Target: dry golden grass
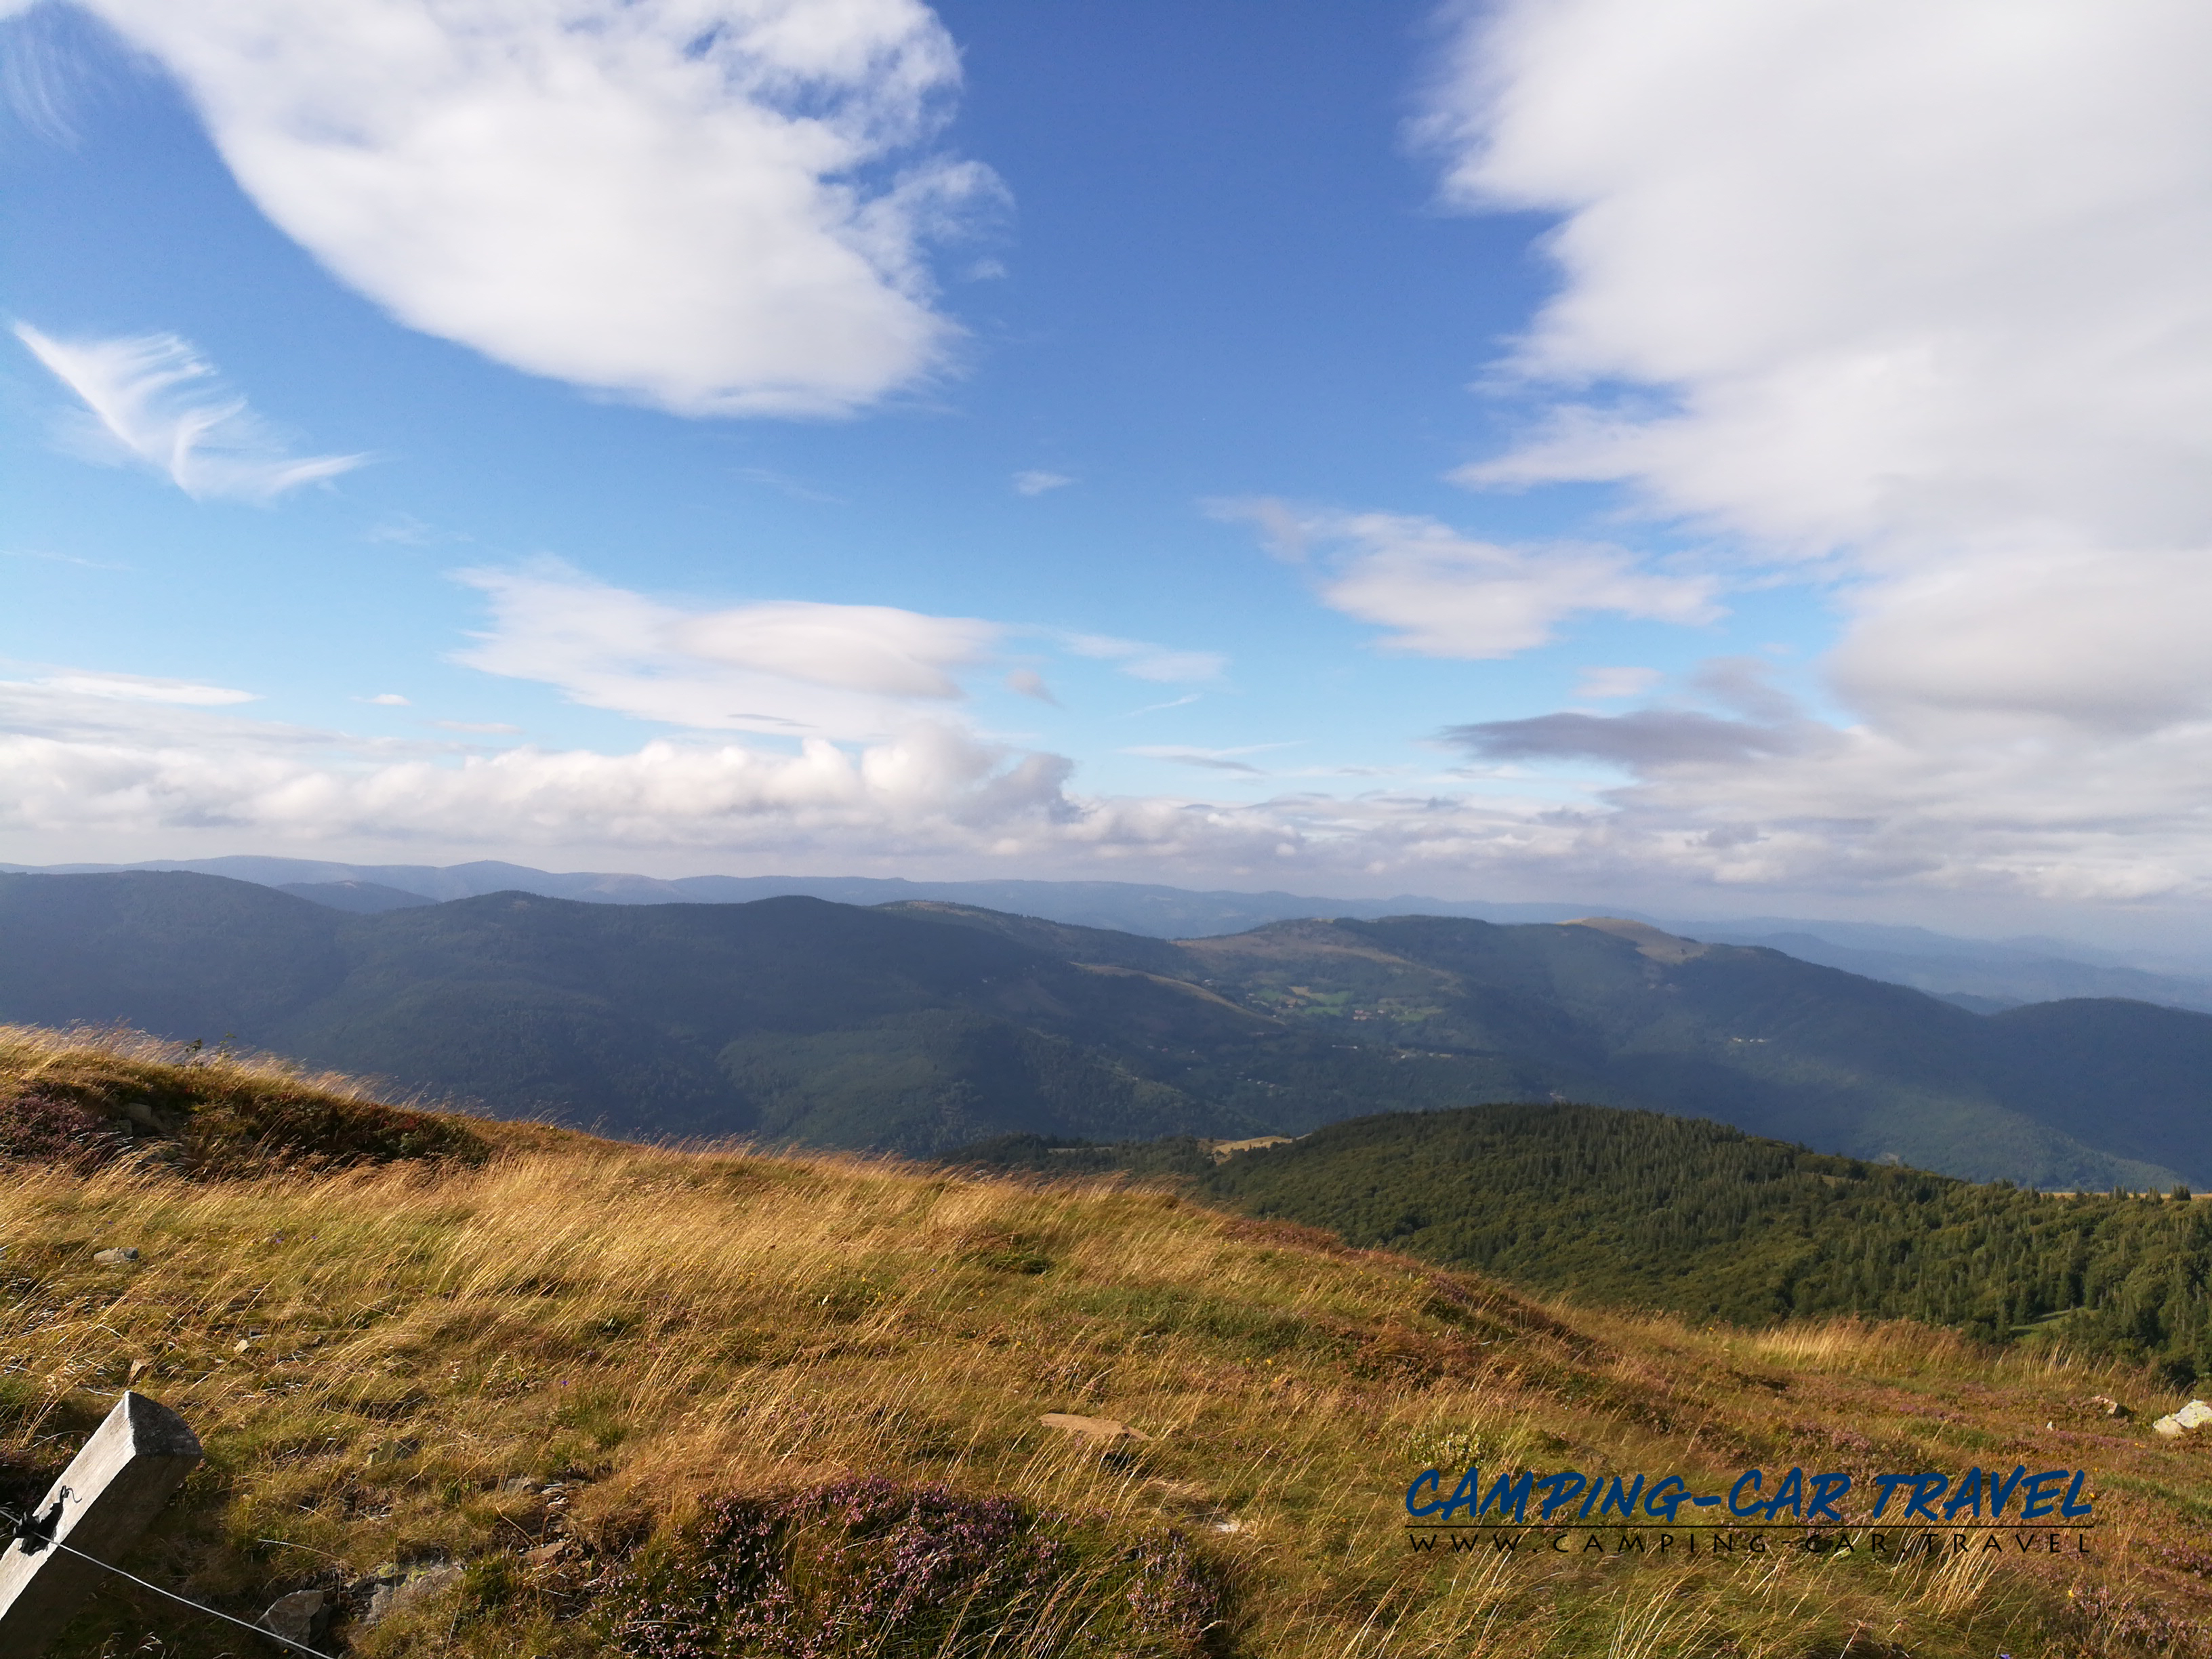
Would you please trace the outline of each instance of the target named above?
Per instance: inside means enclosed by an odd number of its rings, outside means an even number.
[[[1180,1530],[1235,1591],[1218,1650],[1304,1659],[1570,1656],[2204,1653],[2212,1556],[2193,1554],[2212,1508],[2205,1453],[2081,1411],[2092,1392],[2157,1404],[2144,1377],[2042,1358],[1996,1357],[1918,1328],[1838,1322],[1753,1334],[1537,1305],[1480,1280],[1109,1183],[1039,1188],[867,1158],[647,1150],[533,1127],[476,1124],[498,1151],[482,1168],[412,1164],[195,1182],[157,1169],[8,1170],[0,1217],[0,1451],[51,1469],[131,1378],[198,1429],[210,1459],[137,1565],[148,1576],[249,1614],[285,1589],[354,1580],[384,1562],[468,1563],[468,1581],[368,1635],[359,1652],[512,1657],[611,1653],[600,1606],[607,1571],[733,1493],[779,1494],[860,1473],[1012,1498],[1110,1543]],[[1972,1555],[1908,1565],[1781,1553],[1659,1565],[1590,1553],[1414,1553],[1404,1541],[1401,1494],[1413,1473],[1468,1462],[1726,1478],[1742,1467],[1906,1470],[2016,1462],[2096,1469],[2103,1553],[2094,1559]],[[64,1644],[65,1659],[144,1650],[186,1658],[243,1650],[150,1601],[105,1591]],[[1083,1652],[1111,1553],[1096,1554],[1016,1626],[971,1633],[970,1652]],[[1152,1437],[1113,1450],[1038,1424],[1051,1411],[1113,1417]],[[47,1037],[0,1034],[0,1082],[26,1063],[94,1066]],[[562,1501],[501,1487],[518,1475],[567,1485]],[[564,1559],[539,1570],[520,1553],[567,1537]],[[111,1244],[143,1252],[130,1268],[92,1263]]]
[[[223,1047],[215,1050],[153,1036],[122,1025],[56,1031],[45,1028],[0,1024],[0,1077],[21,1084],[52,1079],[71,1081],[135,1074],[158,1075],[187,1064],[209,1076],[302,1086],[345,1100],[392,1103],[393,1096],[362,1079],[333,1072],[314,1072],[283,1057]]]

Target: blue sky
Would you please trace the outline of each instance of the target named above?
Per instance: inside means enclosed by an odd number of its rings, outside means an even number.
[[[2205,392],[2206,99],[2178,64],[2206,23],[2185,7],[1577,0],[1490,7],[663,0],[319,0],[20,6],[6,21],[0,308],[18,331],[0,362],[0,858],[25,863],[248,853],[648,870],[1103,877],[1312,891],[1615,900],[1683,915],[1813,909],[1991,928],[2194,926],[2204,890]]]

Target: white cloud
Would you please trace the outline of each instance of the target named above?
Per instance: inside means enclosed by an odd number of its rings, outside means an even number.
[[[355,848],[361,855],[544,857],[769,870],[818,859],[823,867],[955,875],[1018,872],[1297,888],[1304,891],[1591,897],[1722,911],[1790,902],[1858,904],[1888,890],[1893,917],[1928,921],[1964,905],[1995,905],[2016,932],[2026,902],[2124,906],[2202,932],[2212,879],[2201,825],[2212,810],[2212,723],[2117,740],[1988,748],[1962,773],[1869,729],[1831,730],[1788,712],[1658,710],[1670,719],[1558,716],[1459,733],[1471,751],[1638,766],[1640,780],[1590,805],[1563,804],[1555,790],[1450,790],[1421,780],[1350,796],[1281,792],[1237,803],[1192,795],[1101,796],[1078,793],[1067,760],[980,742],[941,721],[920,720],[855,752],[816,738],[781,754],[728,739],[658,740],[616,754],[522,745],[487,755],[450,743],[392,743],[250,720],[222,711],[0,683],[0,853],[21,862],[228,851]],[[1759,695],[1725,665],[1706,690],[1756,706]],[[1163,758],[1236,760],[1235,753],[1192,748]],[[2049,773],[2070,784],[2054,799]]]
[[[410,706],[410,700],[403,695],[396,693],[383,693],[356,699],[374,705],[393,707],[403,707]]]
[[[1839,672],[1853,696],[1891,714],[1913,700],[2105,723],[2115,709],[2194,708],[2197,641],[2170,619],[2197,604],[2212,526],[2212,110],[2195,68],[2212,49],[2212,12],[2163,0],[1966,0],[1936,7],[1903,0],[1514,1],[1470,24],[1436,94],[1429,136],[1445,149],[1459,200],[1562,213],[1550,246],[1565,276],[1510,367],[1538,382],[1595,389],[1559,402],[1546,433],[1464,476],[1477,485],[1618,479],[1655,508],[1735,532],[1754,558],[1840,557],[1863,583]]]
[[[912,722],[915,703],[943,705],[963,695],[954,673],[984,661],[1002,629],[977,619],[934,617],[890,607],[777,601],[691,612],[596,580],[549,561],[522,569],[459,572],[459,579],[488,595],[492,626],[455,659],[488,672],[556,685],[575,702],[695,729],[724,729],[860,740],[880,738]]]
[[[1077,481],[1070,476],[1044,471],[1025,471],[1014,474],[1012,486],[1017,493],[1026,497],[1035,497],[1072,484]]]
[[[461,733],[484,735],[519,735],[523,728],[511,724],[495,722],[470,722],[438,719],[423,722],[434,728]]]
[[[1062,647],[1076,656],[1115,662],[1121,672],[1138,679],[1162,683],[1194,683],[1217,679],[1225,672],[1228,659],[1224,654],[1212,652],[1180,650],[1108,635],[1077,634],[1061,636]]]
[[[333,271],[411,327],[463,343],[513,367],[693,415],[835,414],[866,404],[939,365],[954,331],[932,307],[923,246],[997,188],[988,171],[927,150],[957,94],[960,69],[952,40],[921,0],[82,0],[183,81],[237,179],[268,216]]]
[[[1621,855],[1680,861],[1729,882],[1970,889],[2130,901],[2204,892],[2212,863],[2181,827],[2204,809],[2212,690],[2203,667],[2212,570],[2212,109],[2198,69],[2212,49],[2212,12],[2166,0],[1963,0],[1935,7],[1911,0],[1507,0],[1468,19],[1433,90],[1425,137],[1445,157],[1449,193],[1464,205],[1554,212],[1560,283],[1499,375],[1550,400],[1550,416],[1523,444],[1462,474],[1475,487],[1616,481],[1652,514],[1693,524],[1750,562],[1833,580],[1846,627],[1822,669],[1860,724],[1718,720],[1678,708],[1531,721],[1517,740],[1631,769],[1639,781],[1607,796]]]
[[[1396,630],[1381,641],[1388,650],[1469,660],[1509,657],[1551,642],[1560,625],[1578,614],[1608,613],[1682,624],[1706,623],[1722,614],[1713,597],[1718,584],[1708,574],[1662,574],[1641,567],[1636,556],[1623,549],[1567,544],[1517,548],[1468,538],[1432,518],[1389,514],[1298,511],[1276,500],[1210,502],[1214,517],[1255,523],[1272,551],[1298,562],[1322,554],[1326,573],[1318,588],[1324,602],[1343,613]]]
[[[65,343],[20,323],[13,331],[37,359],[74,392],[100,422],[94,458],[135,459],[167,475],[179,488],[197,499],[224,498],[265,501],[301,485],[337,476],[363,464],[364,456],[294,457],[241,398],[223,390],[213,368],[181,338],[167,334]]]
[[[69,696],[201,707],[226,706],[256,701],[255,694],[247,691],[171,678],[112,672],[72,671],[42,678],[29,684]]]
[[[1587,666],[1582,671],[1581,678],[1571,695],[1575,701],[1607,701],[1644,696],[1654,688],[1663,678],[1659,671],[1642,666]]]
[[[1009,672],[1005,680],[1006,687],[1018,694],[1058,707],[1058,701],[1042,678],[1033,670],[1018,668]]]

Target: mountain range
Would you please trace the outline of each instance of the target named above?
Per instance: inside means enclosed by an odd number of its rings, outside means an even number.
[[[735,902],[797,895],[866,906],[914,900],[946,902],[1167,939],[1237,933],[1277,921],[1337,917],[1369,920],[1419,913],[1510,923],[1563,921],[1608,908],[1593,904],[1458,902],[1408,894],[1373,900],[1319,897],[1274,891],[1198,890],[1127,882],[1016,880],[924,882],[879,878],[715,875],[668,878],[614,872],[550,872],[496,860],[453,866],[368,865],[244,855],[129,866],[7,866],[0,870],[27,873],[106,873],[127,870],[181,870],[266,884],[338,909],[368,913],[512,890],[599,903]],[[2212,1012],[2212,963],[2136,961],[2074,940],[2033,937],[2003,940],[1966,939],[1916,927],[1784,917],[1673,920],[1615,908],[1607,911],[1710,942],[1771,946],[1806,960],[1929,992],[1980,1013],[2066,997],[2120,997]]]
[[[1704,1117],[1827,1152],[2058,1188],[2212,1184],[2212,1017],[2136,1002],[2078,998],[1979,1016],[1933,997],[1756,947],[1700,943],[1625,919],[1510,925],[1440,916],[1284,921],[1234,934],[1171,940],[933,902],[864,908],[790,896],[744,903],[592,904],[514,891],[359,915],[257,884],[188,872],[0,876],[0,1018],[51,1025],[118,1021],[179,1039],[226,1039],[479,1102],[491,1112],[599,1125],[633,1137],[720,1136],[929,1153],[1007,1133],[1118,1139],[1294,1133],[1380,1110],[1567,1100]]]

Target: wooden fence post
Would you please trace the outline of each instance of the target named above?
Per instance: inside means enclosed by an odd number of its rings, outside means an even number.
[[[177,1413],[140,1394],[126,1392],[33,1513],[49,1537],[108,1564],[117,1564],[147,1529],[203,1454],[197,1437]],[[38,1659],[69,1621],[102,1574],[99,1566],[50,1545],[40,1548],[16,1539],[0,1553],[0,1654],[9,1659]]]

